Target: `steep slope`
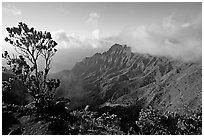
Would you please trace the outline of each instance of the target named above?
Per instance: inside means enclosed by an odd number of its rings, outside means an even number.
[[[132,53],[130,47],[115,44],[106,52],[102,53],[97,53],[91,57],[87,57],[80,62],[76,63],[76,64],[71,71],[63,71],[54,75],[54,77],[61,79],[62,83],[57,92],[59,96],[67,96],[75,103],[71,104],[74,107],[89,104],[92,108],[102,105],[119,104],[125,106],[133,105],[139,103],[144,107],[151,105],[156,108],[159,108],[165,110],[176,111],[182,113],[188,113],[192,111],[201,111],[202,77],[202,65],[198,63],[187,63],[163,57],[156,57],[146,54]]]

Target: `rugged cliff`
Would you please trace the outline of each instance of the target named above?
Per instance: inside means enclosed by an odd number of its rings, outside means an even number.
[[[145,107],[151,105],[155,108],[183,113],[189,113],[194,111],[199,112],[202,110],[202,63],[185,62],[167,58],[165,57],[157,57],[146,54],[132,53],[130,48],[126,46],[115,44],[107,51],[103,53],[97,53],[93,56],[84,58],[81,62],[76,63],[72,70],[68,70],[62,71],[53,75],[55,78],[59,78],[62,82],[60,87],[57,92],[57,96],[65,96],[70,98],[72,102],[70,105],[71,108],[74,107],[84,106],[88,104],[94,108],[104,106],[114,105],[131,106],[139,103],[141,107]]]

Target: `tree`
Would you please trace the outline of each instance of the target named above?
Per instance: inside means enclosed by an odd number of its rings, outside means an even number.
[[[21,81],[24,86],[28,89],[28,91],[34,100],[32,103],[37,111],[37,115],[38,114],[42,113],[43,115],[47,113],[52,113],[53,109],[59,104],[65,104],[70,100],[66,99],[55,99],[55,91],[57,87],[59,87],[60,83],[59,79],[48,79],[47,77],[49,72],[51,68],[51,62],[53,57],[57,51],[56,47],[57,43],[52,39],[50,32],[46,32],[38,31],[33,28],[29,28],[25,23],[20,22],[17,27],[7,27],[6,29],[9,34],[5,39],[5,41],[11,44],[19,55],[17,57],[16,55],[10,56],[6,50],[2,55],[2,57],[7,60],[7,64],[8,64],[13,73],[14,77],[9,81],[10,85],[7,83],[3,84],[7,87],[4,87],[5,91],[2,93],[7,93],[11,89],[13,81],[17,80]],[[44,70],[39,70],[38,58],[42,57],[45,63]]]
[[[36,82],[35,84],[35,88],[31,90],[31,92],[35,92],[35,96],[36,95],[41,93],[39,92],[44,90],[41,88],[45,88],[47,80],[47,76],[51,67],[50,68],[50,64],[52,60],[52,58],[57,51],[56,47],[57,43],[52,39],[50,32],[46,32],[38,31],[33,28],[34,27],[30,28],[24,23],[20,22],[18,26],[19,27],[6,28],[9,34],[9,36],[5,38],[5,41],[10,43],[14,48],[17,53],[20,54],[18,58],[14,56],[12,58],[9,56],[7,51],[5,51],[3,57],[7,59],[8,60],[8,64],[13,70],[15,74],[16,75],[20,75],[24,72],[24,79],[21,78],[22,82],[27,86],[25,87],[31,87],[27,85],[26,84],[26,78],[30,78]],[[45,65],[44,72],[38,70],[38,62],[37,62],[40,56],[44,59],[45,63]],[[26,58],[31,64],[31,68],[26,61]],[[32,72],[35,74],[31,76]]]

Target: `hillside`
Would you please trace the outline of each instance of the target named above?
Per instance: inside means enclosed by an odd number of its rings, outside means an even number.
[[[103,53],[97,53],[91,57],[86,57],[80,62],[76,63],[72,70],[68,71],[62,71],[51,76],[61,79],[61,85],[57,92],[57,96],[64,96],[70,98],[72,102],[69,108],[74,108],[87,105],[88,104],[93,108],[97,108],[100,106],[116,105],[131,106],[139,103],[142,108],[150,105],[157,109],[165,110],[181,113],[201,112],[202,104],[202,67],[201,63],[186,62],[178,61],[164,57],[157,57],[146,54],[132,53],[130,47],[115,44],[107,51]]]

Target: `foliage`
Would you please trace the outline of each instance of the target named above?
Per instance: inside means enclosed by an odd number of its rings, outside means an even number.
[[[50,123],[48,129],[51,133],[51,134],[70,135],[99,135],[97,134],[104,135],[113,135],[124,134],[120,129],[120,128],[119,124],[120,120],[116,115],[107,113],[103,113],[102,115],[98,115],[98,113],[97,112],[82,110],[75,110],[69,113],[65,113],[66,117],[67,118],[57,117],[53,117],[48,120],[50,121],[44,121]]]
[[[26,106],[20,106],[18,107],[14,106],[10,107],[10,104],[3,103],[3,114],[7,114],[10,110],[13,114],[18,112],[18,116],[31,115],[35,115],[37,119],[47,119],[48,117],[55,116],[63,117],[63,113],[66,111],[65,104],[69,102],[69,99],[64,98],[56,99],[55,94],[55,90],[59,87],[60,83],[59,79],[48,79],[47,76],[51,68],[50,64],[54,55],[57,51],[56,47],[57,43],[52,39],[50,32],[46,32],[38,31],[33,28],[29,28],[25,23],[20,22],[18,27],[5,28],[9,32],[9,36],[5,38],[5,41],[11,44],[15,49],[15,50],[19,55],[17,56],[13,54],[11,57],[6,50],[2,55],[2,58],[6,59],[7,63],[9,67],[8,69],[12,71],[13,77],[9,78],[9,81],[2,81],[3,89],[3,96],[10,92],[16,80],[20,81],[28,90],[27,90],[30,95],[33,99],[33,102],[32,102]],[[39,70],[39,63],[38,61],[41,56],[44,60],[44,70]]]
[[[38,99],[40,95],[46,94],[48,89],[50,92],[56,89],[59,85],[59,80],[58,83],[54,84],[55,86],[51,89],[49,88],[46,89],[46,85],[50,85],[50,81],[47,81],[47,76],[51,67],[50,66],[51,61],[57,50],[55,48],[57,44],[52,38],[50,32],[47,32],[37,31],[33,28],[29,28],[25,23],[20,22],[18,26],[19,27],[6,28],[10,36],[5,38],[5,41],[11,44],[19,55],[17,58],[14,54],[12,58],[6,50],[2,56],[2,57],[6,59],[7,63],[10,67],[15,76],[15,78],[17,78],[28,88],[31,95],[36,99]],[[39,71],[38,64],[38,60],[40,56],[44,59],[45,65],[44,67],[44,71]],[[31,65],[28,64],[30,63]]]
[[[89,111],[83,110],[85,111],[73,111],[71,114],[77,117],[78,121],[73,124],[73,128],[77,130],[78,132],[78,134],[82,134],[87,135],[85,134],[99,135],[97,134],[105,135],[110,134],[108,135],[125,134],[121,131],[120,130],[120,125],[119,127],[120,122],[120,118],[115,115],[116,114],[103,113],[102,115],[98,116],[96,112]]]
[[[170,112],[164,112],[160,110],[156,110],[150,107],[150,108],[141,111],[139,119],[136,123],[140,128],[140,134],[148,135],[152,134],[157,135],[170,135],[168,134],[175,135],[191,135],[202,134],[202,114],[196,114],[198,113],[191,115],[180,115],[176,113]]]
[[[97,112],[87,111],[74,111],[70,113],[77,118],[77,120],[73,122],[71,127],[75,130],[75,134],[92,134],[97,135],[102,134],[109,135],[132,134],[155,135],[191,135],[202,134],[202,118],[201,114],[183,115],[179,115],[178,113],[168,112],[162,112],[164,111],[154,109],[150,107],[150,108],[141,110],[140,113],[139,117],[137,121],[132,121],[136,124],[134,125],[117,115],[106,112],[102,114],[98,114]],[[122,124],[125,124],[127,126],[126,131],[122,131]],[[138,129],[136,128],[134,127],[138,127]]]

